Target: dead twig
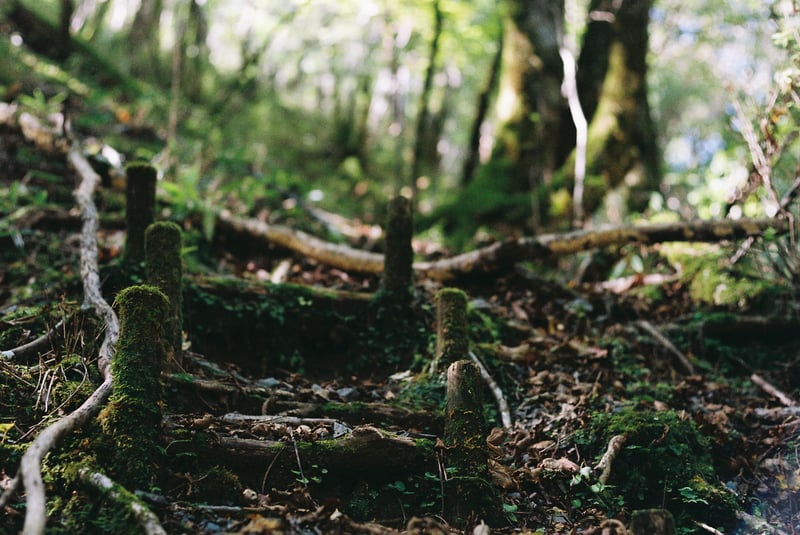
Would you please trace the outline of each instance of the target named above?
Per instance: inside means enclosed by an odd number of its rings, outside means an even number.
[[[787,209],[789,205],[793,201],[800,191],[800,166],[798,166],[797,175],[793,183],[784,194],[780,202],[780,209],[778,213],[782,213],[786,216],[790,223],[789,227],[790,241],[794,243],[794,217]],[[731,265],[737,263],[749,250],[755,241],[756,236],[748,236],[730,260]]]
[[[694,368],[687,356],[679,350],[665,337],[649,322],[646,320],[640,320],[636,324],[652,336],[677,358],[686,373],[690,375],[694,374]]]
[[[488,385],[497,403],[500,414],[503,427],[509,431],[512,427],[512,421],[509,407],[502,390],[489,373],[487,369],[474,353],[470,350],[469,355],[471,359],[479,368],[481,376]]]
[[[291,441],[293,446],[296,458],[298,468],[299,476],[299,482],[306,488],[308,480],[305,477],[303,471],[299,451],[293,432],[291,428],[289,428],[289,432]]]
[[[56,336],[64,324],[65,320],[60,320],[55,326],[46,333],[31,341],[16,347],[8,350],[0,351],[0,358],[11,359],[23,359],[41,352],[45,352],[50,349],[52,338]]]
[[[785,407],[796,407],[797,403],[792,398],[769,383],[756,373],[753,373],[750,377],[751,381],[772,397],[777,398]]]

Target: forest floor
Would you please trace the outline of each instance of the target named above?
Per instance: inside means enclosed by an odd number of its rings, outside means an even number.
[[[680,533],[797,533],[800,529],[800,409],[800,340],[792,291],[763,290],[722,306],[699,302],[691,280],[671,275],[650,286],[640,274],[611,285],[569,282],[572,264],[520,265],[506,272],[463,278],[453,283],[467,293],[471,345],[510,407],[511,426],[505,429],[492,390],[485,391],[491,478],[499,497],[497,514],[452,527],[445,518],[447,501],[459,499],[446,491],[447,453],[441,447],[444,378],[427,370],[434,351],[434,296],[441,284],[417,280],[412,328],[395,335],[365,307],[352,312],[319,313],[323,298],[316,294],[279,293],[268,280],[282,264],[284,286],[301,293],[304,286],[370,294],[378,291],[378,277],[331,268],[288,251],[223,235],[205,241],[199,221],[191,216],[179,221],[185,233],[185,356],[182,371],[166,374],[161,471],[154,486],[134,490],[170,533],[479,533],[482,519],[497,533],[625,533],[634,510],[660,507],[674,514]],[[8,484],[28,443],[51,421],[76,407],[100,382],[95,362],[102,325],[78,313],[83,298],[78,267],[80,222],[71,193],[78,179],[61,156],[40,152],[13,127],[0,126],[0,350],[8,350],[37,338],[62,319],[69,318],[49,348],[23,360],[0,358],[0,490]],[[67,479],[59,465],[73,460],[94,431],[91,425],[63,442],[44,464],[52,532],[120,532],[120,523],[133,521],[112,497]],[[111,303],[121,283],[114,276],[124,238],[121,192],[108,185],[98,192],[100,257],[106,299]],[[397,465],[392,458],[337,456],[313,447],[355,435],[395,441],[423,449],[418,466]],[[25,511],[23,492],[0,513],[0,533],[20,530]],[[601,459],[617,435],[626,439],[604,475]],[[267,293],[272,296],[267,305],[252,305]],[[175,212],[163,205],[158,220]],[[707,270],[721,270],[709,259]],[[304,322],[291,322],[302,311]]]

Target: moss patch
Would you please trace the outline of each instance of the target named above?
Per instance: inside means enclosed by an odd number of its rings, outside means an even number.
[[[664,506],[674,514],[678,525],[688,527],[689,519],[701,520],[717,527],[732,526],[738,508],[734,497],[717,482],[711,455],[711,442],[698,429],[694,422],[675,411],[655,411],[627,405],[612,413],[597,413],[592,416],[588,430],[580,432],[578,444],[601,446],[607,443],[612,436],[622,434],[628,437],[625,446],[614,461],[609,486],[604,489],[610,499],[634,510]],[[596,454],[598,459],[604,452],[599,450]]]

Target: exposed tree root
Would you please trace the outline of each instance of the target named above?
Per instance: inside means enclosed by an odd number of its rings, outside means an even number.
[[[98,411],[112,391],[112,379],[108,365],[114,353],[114,346],[119,335],[119,325],[115,312],[102,296],[98,268],[96,234],[98,226],[98,214],[92,197],[100,179],[76,147],[69,150],[68,158],[81,178],[81,182],[74,195],[82,213],[81,251],[80,268],[84,290],[84,307],[92,307],[106,325],[105,336],[100,349],[98,365],[105,381],[73,412],[44,429],[29,446],[22,458],[18,472],[11,487],[0,497],[0,505],[5,504],[21,482],[26,492],[26,513],[23,531],[28,535],[44,534],[46,523],[46,503],[44,485],[41,472],[41,462],[45,455],[66,435],[83,424]]]
[[[750,378],[752,382],[761,388],[764,392],[777,399],[786,407],[796,407],[797,403],[792,398],[769,383],[757,374],[753,373]]]
[[[600,472],[598,480],[601,484],[605,485],[608,481],[611,475],[612,464],[618,455],[627,439],[626,435],[615,435],[610,439],[606,450],[601,459],[594,468],[595,472]]]
[[[509,407],[502,390],[489,373],[487,369],[474,353],[470,351],[469,354],[471,360],[477,365],[482,377],[489,387],[497,403],[503,426],[506,430],[510,430],[512,426],[511,414]]]
[[[80,479],[105,494],[108,498],[129,509],[132,516],[147,535],[166,535],[166,532],[161,525],[157,517],[134,495],[105,475],[99,472],[91,471],[87,468],[82,468],[79,472]]]

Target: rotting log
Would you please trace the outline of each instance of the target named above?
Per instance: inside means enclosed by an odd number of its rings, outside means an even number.
[[[662,509],[648,509],[646,510],[637,510],[632,513],[630,531],[632,535],[675,535],[675,526],[673,516],[669,511]]]
[[[150,165],[141,163],[128,164],[126,171],[126,207],[125,212],[127,230],[123,257],[126,262],[135,263],[144,261],[145,251],[145,232],[148,226],[154,222],[157,171]]]
[[[388,295],[391,300],[401,303],[408,303],[411,293],[413,282],[413,251],[412,246],[413,228],[411,202],[406,197],[398,196],[389,201],[388,219],[385,234],[385,253],[384,268],[381,281],[381,289]]]
[[[182,303],[182,291],[183,273],[181,257],[182,240],[180,227],[172,222],[157,222],[148,226],[145,235],[145,270],[147,283],[156,287],[164,293],[168,299],[170,307],[170,312],[165,330],[166,340],[169,351],[168,362],[181,368],[182,360],[182,332],[183,326]]]
[[[436,347],[434,359],[431,368],[434,373],[438,368],[447,366],[458,360],[468,358],[469,344],[467,325],[467,295],[462,291],[455,288],[444,288],[435,295],[436,311]]]
[[[488,467],[489,449],[487,442],[488,426],[484,415],[481,391],[483,384],[477,366],[468,360],[460,360],[450,365],[447,371],[447,385],[444,440],[448,466],[455,468],[455,473],[445,483],[444,511],[449,522],[462,527],[481,520],[491,522],[502,517],[500,500],[491,480]]]
[[[169,313],[169,303],[165,295],[155,287],[142,285],[127,288],[119,293],[116,299],[120,312],[120,336],[111,368],[114,379],[114,390],[107,405],[98,416],[101,428],[112,445],[111,453],[112,459],[107,468],[123,486],[138,488],[151,484],[155,475],[155,466],[159,456],[158,441],[162,416],[163,395],[160,377],[165,364],[166,354],[164,341],[166,320]]]
[[[412,474],[422,474],[436,470],[436,461],[433,441],[428,439],[413,439],[387,433],[370,426],[362,426],[339,438],[314,441],[285,441],[263,440],[200,432],[193,433],[191,441],[187,441],[181,427],[167,429],[167,440],[173,444],[168,450],[170,455],[195,454],[202,460],[224,466],[238,474],[243,483],[254,488],[287,488],[294,484],[298,476],[298,456],[306,476],[314,476],[314,470],[325,468],[326,474],[325,479],[341,484],[347,481],[355,482],[361,479],[378,479],[389,481]]]

